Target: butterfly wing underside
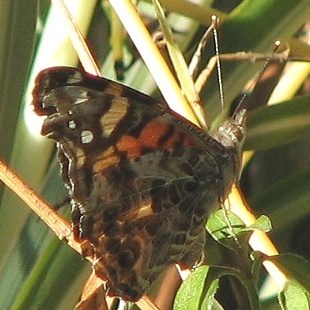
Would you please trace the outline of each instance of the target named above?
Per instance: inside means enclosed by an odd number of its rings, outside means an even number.
[[[140,298],[153,280],[170,264],[177,263],[190,268],[200,260],[204,238],[204,221],[208,214],[226,197],[235,178],[239,163],[239,155],[234,146],[229,148],[172,112],[165,106],[158,103],[154,99],[117,83],[105,79],[92,76],[72,68],[57,67],[45,70],[39,74],[33,94],[35,111],[38,115],[47,115],[41,133],[58,142],[58,156],[61,166],[63,180],[69,189],[73,204],[72,217],[75,238],[84,244],[84,254],[93,257],[95,273],[106,281],[110,296],[119,296],[126,300],[134,301]]]

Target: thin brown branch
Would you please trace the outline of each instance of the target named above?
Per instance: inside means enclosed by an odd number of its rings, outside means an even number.
[[[220,61],[248,61],[253,63],[259,61],[276,61],[281,63],[285,63],[288,61],[301,61],[302,57],[295,57],[287,55],[288,54],[284,52],[279,54],[269,54],[255,53],[237,52],[239,53],[223,54],[219,54],[221,55],[211,57],[208,62],[206,66],[199,75],[195,83],[195,87],[197,92],[201,92],[206,83],[209,79],[209,77],[213,71],[216,66],[218,56]],[[305,56],[303,61],[307,61]],[[310,60],[309,57],[308,61]]]
[[[284,53],[270,55],[262,53],[257,53],[237,52],[239,53],[227,54],[223,54],[219,55],[221,61],[246,61],[253,62],[262,61],[266,61],[270,60],[282,62],[291,61],[305,62],[309,62],[310,60],[310,56],[296,55],[288,55]]]
[[[154,304],[147,296],[143,296],[140,300],[136,302],[136,306],[137,304],[141,309],[146,310],[159,310],[159,308],[155,305]]]
[[[61,240],[69,238],[72,233],[71,224],[58,213],[32,189],[12,170],[2,161],[0,159],[0,178],[7,187],[9,188],[17,195],[39,216],[53,231]],[[79,248],[76,243],[76,250],[80,252]]]
[[[173,264],[166,272],[155,299],[155,304],[162,310],[168,310],[173,308],[173,305],[176,294],[179,288],[182,283],[182,280],[178,271],[177,267]]]
[[[85,284],[81,295],[80,300],[76,306],[75,306],[74,310],[85,310],[89,309],[104,310],[108,310],[109,308],[106,296],[104,289],[102,280],[100,279],[96,276],[94,270],[89,277]]]
[[[38,215],[55,234],[60,240],[64,240],[76,251],[81,254],[81,248],[80,243],[75,241],[72,233],[72,229],[70,223],[64,218],[37,193],[11,169],[2,161],[0,159],[0,180],[9,188],[23,201]]]

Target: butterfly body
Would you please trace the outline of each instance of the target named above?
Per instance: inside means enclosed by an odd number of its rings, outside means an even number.
[[[83,243],[84,254],[93,257],[96,274],[106,281],[110,296],[119,296],[126,300],[134,301],[139,299],[152,282],[167,266],[176,263],[190,268],[200,261],[205,232],[204,223],[206,218],[227,196],[233,183],[237,181],[240,163],[240,149],[243,139],[244,112],[223,125],[218,133],[212,136],[204,132],[152,98],[117,83],[90,75],[73,68],[57,67],[42,71],[37,78],[33,102],[36,114],[47,115],[42,128],[42,134],[58,142],[59,158],[63,179],[69,189],[73,203],[72,220],[75,238]]]

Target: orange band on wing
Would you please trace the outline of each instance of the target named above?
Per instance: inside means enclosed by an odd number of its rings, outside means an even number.
[[[158,120],[154,120],[148,122],[141,132],[140,136],[136,138],[130,135],[123,135],[119,140],[116,145],[117,150],[121,152],[127,152],[127,156],[131,158],[136,158],[141,156],[144,149],[163,150],[171,149],[173,147],[177,144],[180,144],[184,146],[192,145],[196,144],[195,140],[188,138],[190,137],[185,138],[185,137],[181,131],[174,128],[174,132],[169,135],[170,126],[166,123]],[[166,135],[168,135],[166,140],[161,142],[161,139]]]

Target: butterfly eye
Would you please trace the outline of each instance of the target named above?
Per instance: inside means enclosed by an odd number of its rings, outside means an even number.
[[[83,130],[81,133],[81,141],[83,144],[87,144],[93,141],[93,133],[89,130]]]
[[[241,143],[242,141],[243,143],[244,137],[245,136],[244,129],[242,127],[238,126],[234,127],[232,131],[233,131],[233,134],[236,139],[237,139],[237,141]]]
[[[242,144],[245,137],[245,128],[244,130],[246,119],[246,111],[245,108],[234,115],[232,119],[223,123],[221,127],[219,127],[218,132],[215,136],[217,136],[217,138],[220,142],[220,143],[226,147],[233,147],[234,149],[235,145],[237,145]]]

